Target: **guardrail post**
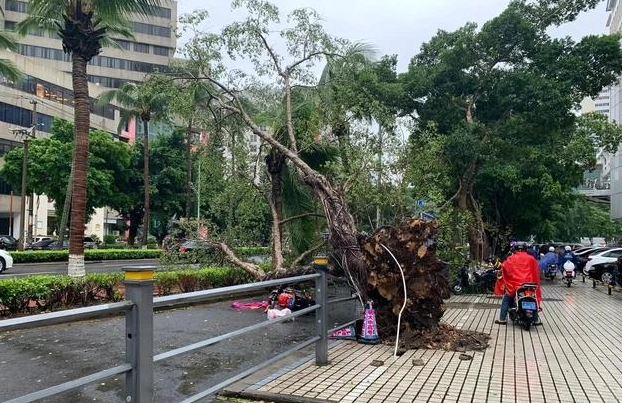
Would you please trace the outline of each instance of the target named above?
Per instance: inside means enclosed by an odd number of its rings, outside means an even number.
[[[320,274],[320,276],[316,278],[315,285],[316,290],[315,299],[316,303],[321,307],[315,312],[316,322],[316,330],[317,334],[320,338],[316,343],[316,365],[321,366],[328,364],[328,342],[327,311],[327,278],[328,258],[323,256],[314,257],[313,266],[316,272]]]
[[[596,280],[593,280],[593,284],[592,288],[596,288]]]
[[[122,268],[125,273],[125,299],[134,302],[133,308],[126,313],[126,362],[132,365],[132,370],[126,374],[125,391],[125,403],[153,403],[153,370],[153,296],[154,272],[155,266],[135,266]]]

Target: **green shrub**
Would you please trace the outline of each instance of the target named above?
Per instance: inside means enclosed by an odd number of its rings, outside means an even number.
[[[154,259],[160,258],[162,254],[161,250],[157,249],[107,249],[85,249],[85,261],[110,260]],[[68,250],[59,250],[57,251],[16,251],[11,253],[15,263],[25,263],[48,262],[68,261]]]
[[[104,245],[106,245],[107,246],[116,244],[117,236],[109,234],[110,235],[104,235]]]
[[[113,273],[93,273],[81,278],[73,278],[62,275],[53,275],[33,276],[0,280],[0,304],[3,308],[0,313],[5,315],[26,314],[87,306],[100,303],[114,302],[122,299],[121,291],[124,273],[120,272]],[[251,277],[241,269],[228,267],[206,267],[199,269],[184,268],[180,270],[158,271],[154,273],[155,281],[155,290],[160,295],[168,295],[181,292],[189,292],[218,287],[228,286],[247,283],[252,281]]]

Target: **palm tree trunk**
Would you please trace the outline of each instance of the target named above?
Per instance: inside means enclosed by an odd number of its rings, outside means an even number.
[[[80,277],[85,275],[83,238],[85,233],[86,199],[87,195],[86,188],[87,181],[88,161],[90,117],[90,107],[87,76],[87,60],[74,52],[72,56],[72,79],[74,98],[74,141],[73,158],[74,174],[72,180],[72,192],[70,234],[68,275],[72,277]]]
[[[143,173],[144,189],[144,209],[143,226],[142,247],[146,249],[149,234],[150,216],[150,195],[149,172],[149,135],[148,131],[149,125],[148,120],[143,119],[144,139],[144,157],[143,155],[144,163]]]
[[[59,233],[59,239],[61,247],[65,238],[67,223],[69,218],[69,214],[71,206],[72,194],[72,182],[74,174],[74,166],[72,162],[72,164],[68,184],[65,197],[60,224],[58,229]]]

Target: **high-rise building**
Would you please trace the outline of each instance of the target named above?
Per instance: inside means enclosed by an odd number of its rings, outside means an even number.
[[[16,129],[33,128],[33,108],[36,107],[36,129],[37,137],[49,135],[53,118],[58,117],[73,121],[73,99],[70,56],[63,51],[61,41],[57,35],[40,32],[31,34],[19,39],[17,52],[0,51],[0,58],[10,59],[25,75],[23,81],[15,82],[0,78],[0,157],[14,147],[22,145],[22,139],[15,136]],[[177,2],[173,0],[161,0],[161,6],[149,17],[133,16],[132,21],[133,39],[118,39],[119,48],[105,47],[100,55],[94,57],[87,66],[90,97],[95,98],[104,90],[115,88],[128,81],[141,82],[150,72],[166,70],[175,53],[176,39]],[[21,197],[13,191],[5,181],[0,178],[0,234],[11,234],[19,238],[20,205]],[[32,234],[47,235],[54,222],[53,204],[44,196],[33,196]],[[90,127],[107,131],[116,136],[120,115],[118,109],[112,105],[98,106],[93,104]],[[4,15],[0,14],[0,27],[11,31],[27,16],[29,1],[0,0]],[[104,208],[90,222],[85,233],[102,237],[117,219]],[[136,125],[131,124],[121,135],[122,140],[128,141],[134,138]]]
[[[610,173],[610,213],[612,219],[622,219],[622,156],[619,150],[613,156],[610,164],[611,168]],[[618,0],[607,0],[607,4],[606,11],[609,13],[607,21],[607,25],[610,33],[617,33],[622,31],[622,6]],[[620,84],[620,78],[617,83],[611,87],[610,94],[610,110],[609,119],[613,122],[622,123],[622,87]]]

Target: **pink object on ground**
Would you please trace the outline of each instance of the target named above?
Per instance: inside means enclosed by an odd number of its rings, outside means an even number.
[[[231,304],[232,308],[241,309],[263,309],[267,308],[269,304],[268,303],[267,301],[247,302],[241,302],[235,301]]]

